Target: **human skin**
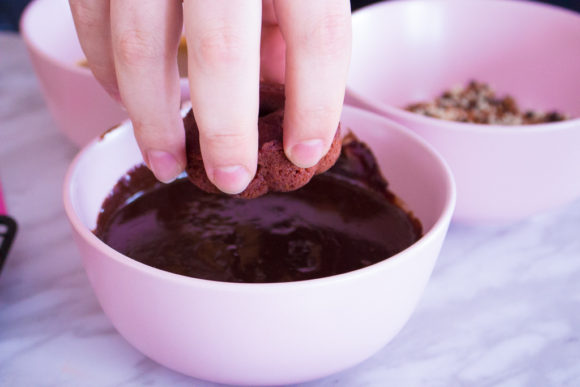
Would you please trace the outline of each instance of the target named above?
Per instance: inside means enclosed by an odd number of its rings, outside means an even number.
[[[234,194],[244,190],[256,173],[258,138],[258,92],[260,79],[286,84],[286,100],[284,124],[284,150],[290,161],[301,167],[314,166],[329,149],[337,127],[342,106],[351,49],[350,1],[346,0],[183,0],[69,0],[79,38],[92,72],[110,95],[125,106],[135,129],[136,138],[146,163],[160,181],[171,182],[186,166],[184,129],[179,110],[180,102],[179,78],[176,55],[181,33],[185,33],[188,49],[188,72],[192,107],[199,127],[202,156],[208,178],[223,192]]]

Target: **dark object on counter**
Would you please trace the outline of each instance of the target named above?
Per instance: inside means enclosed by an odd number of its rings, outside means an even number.
[[[261,283],[299,281],[330,276],[362,268],[384,260],[405,249],[421,237],[421,224],[412,214],[404,210],[399,199],[387,189],[387,185],[370,150],[351,136],[347,136],[342,149],[342,153],[335,166],[326,173],[316,176],[300,190],[284,193],[273,192],[252,200],[246,200],[229,196],[204,193],[183,177],[167,185],[158,182],[145,166],[136,167],[120,180],[103,204],[95,232],[98,237],[114,249],[138,261],[165,271],[197,278],[229,282]]]
[[[7,215],[5,205],[3,200],[2,189],[0,184],[0,272],[1,272],[9,251],[15,238],[17,231],[17,224],[15,220],[11,217]]]
[[[245,190],[239,194],[234,196],[248,199],[252,199],[263,195],[270,191],[277,192],[286,192],[295,190],[307,184],[314,175],[324,172],[334,165],[340,153],[340,123],[338,127],[333,142],[329,151],[315,166],[308,168],[300,168],[291,163],[285,155],[282,142],[283,132],[284,107],[285,99],[283,85],[261,83],[260,88],[260,101],[258,125],[259,133],[258,163],[256,175]],[[221,193],[209,180],[204,169],[199,140],[199,132],[192,110],[183,118],[186,134],[187,173],[191,181],[202,190],[211,193]]]
[[[408,111],[430,117],[451,121],[496,125],[527,125],[563,121],[570,118],[556,111],[544,112],[531,110],[521,111],[515,100],[511,96],[497,97],[494,91],[487,83],[472,81],[465,87],[454,87],[432,101],[412,104],[406,107]]]

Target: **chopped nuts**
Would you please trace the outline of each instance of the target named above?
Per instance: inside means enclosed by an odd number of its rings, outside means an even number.
[[[544,112],[529,110],[523,112],[519,109],[515,100],[509,95],[502,98],[496,97],[494,92],[488,84],[471,80],[465,88],[457,87],[448,90],[431,102],[424,102],[408,105],[405,109],[411,112],[431,117],[452,121],[501,125],[522,125],[562,121],[570,118],[556,111]]]

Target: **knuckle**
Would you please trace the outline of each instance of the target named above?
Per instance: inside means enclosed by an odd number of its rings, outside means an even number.
[[[301,111],[299,115],[300,122],[313,128],[324,128],[327,123],[333,120],[336,115],[336,109],[332,107],[324,105],[319,105],[321,106],[308,107]]]
[[[227,149],[238,149],[246,147],[246,144],[249,144],[251,140],[251,135],[247,133],[240,132],[226,131],[222,131],[218,132],[214,132],[206,133],[203,136],[204,143],[208,146],[214,149],[222,150]]]
[[[319,19],[314,25],[310,32],[305,38],[306,44],[311,47],[309,48],[318,55],[328,56],[332,57],[343,56],[347,50],[350,40],[351,31],[350,26],[349,15],[335,13],[326,15]]]
[[[135,29],[131,29],[120,33],[115,39],[116,41],[116,52],[118,56],[118,60],[130,65],[137,65],[143,62],[150,62],[158,60],[163,57],[163,51],[154,37],[141,30]]]
[[[310,107],[304,109],[298,110],[292,121],[292,129],[296,131],[296,136],[305,139],[317,137],[320,138],[330,138],[334,135],[338,121],[339,113],[336,108],[329,106]]]
[[[206,66],[211,66],[230,65],[234,63],[239,62],[242,57],[244,49],[240,36],[233,30],[229,28],[216,28],[201,35],[197,42],[196,56],[200,64]]]
[[[138,137],[140,141],[151,142],[151,138],[155,139],[158,137],[156,136],[160,131],[160,126],[153,123],[149,121],[147,121],[140,117],[138,118],[134,117],[131,120],[134,128],[136,137]]]
[[[161,124],[155,123],[150,120],[145,120],[142,118],[133,118],[132,121],[136,138],[138,143],[141,148],[146,149],[154,148],[155,149],[175,149],[181,142],[182,138],[179,131],[175,130],[171,127],[168,127],[167,124]]]

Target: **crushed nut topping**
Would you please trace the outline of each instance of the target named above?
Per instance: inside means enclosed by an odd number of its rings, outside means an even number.
[[[499,125],[523,125],[563,121],[571,118],[556,111],[544,112],[531,110],[521,111],[514,99],[509,95],[502,98],[496,96],[494,90],[486,83],[474,81],[470,81],[466,87],[458,86],[446,91],[433,101],[417,103],[408,105],[405,109],[411,112],[431,117],[452,121]]]

